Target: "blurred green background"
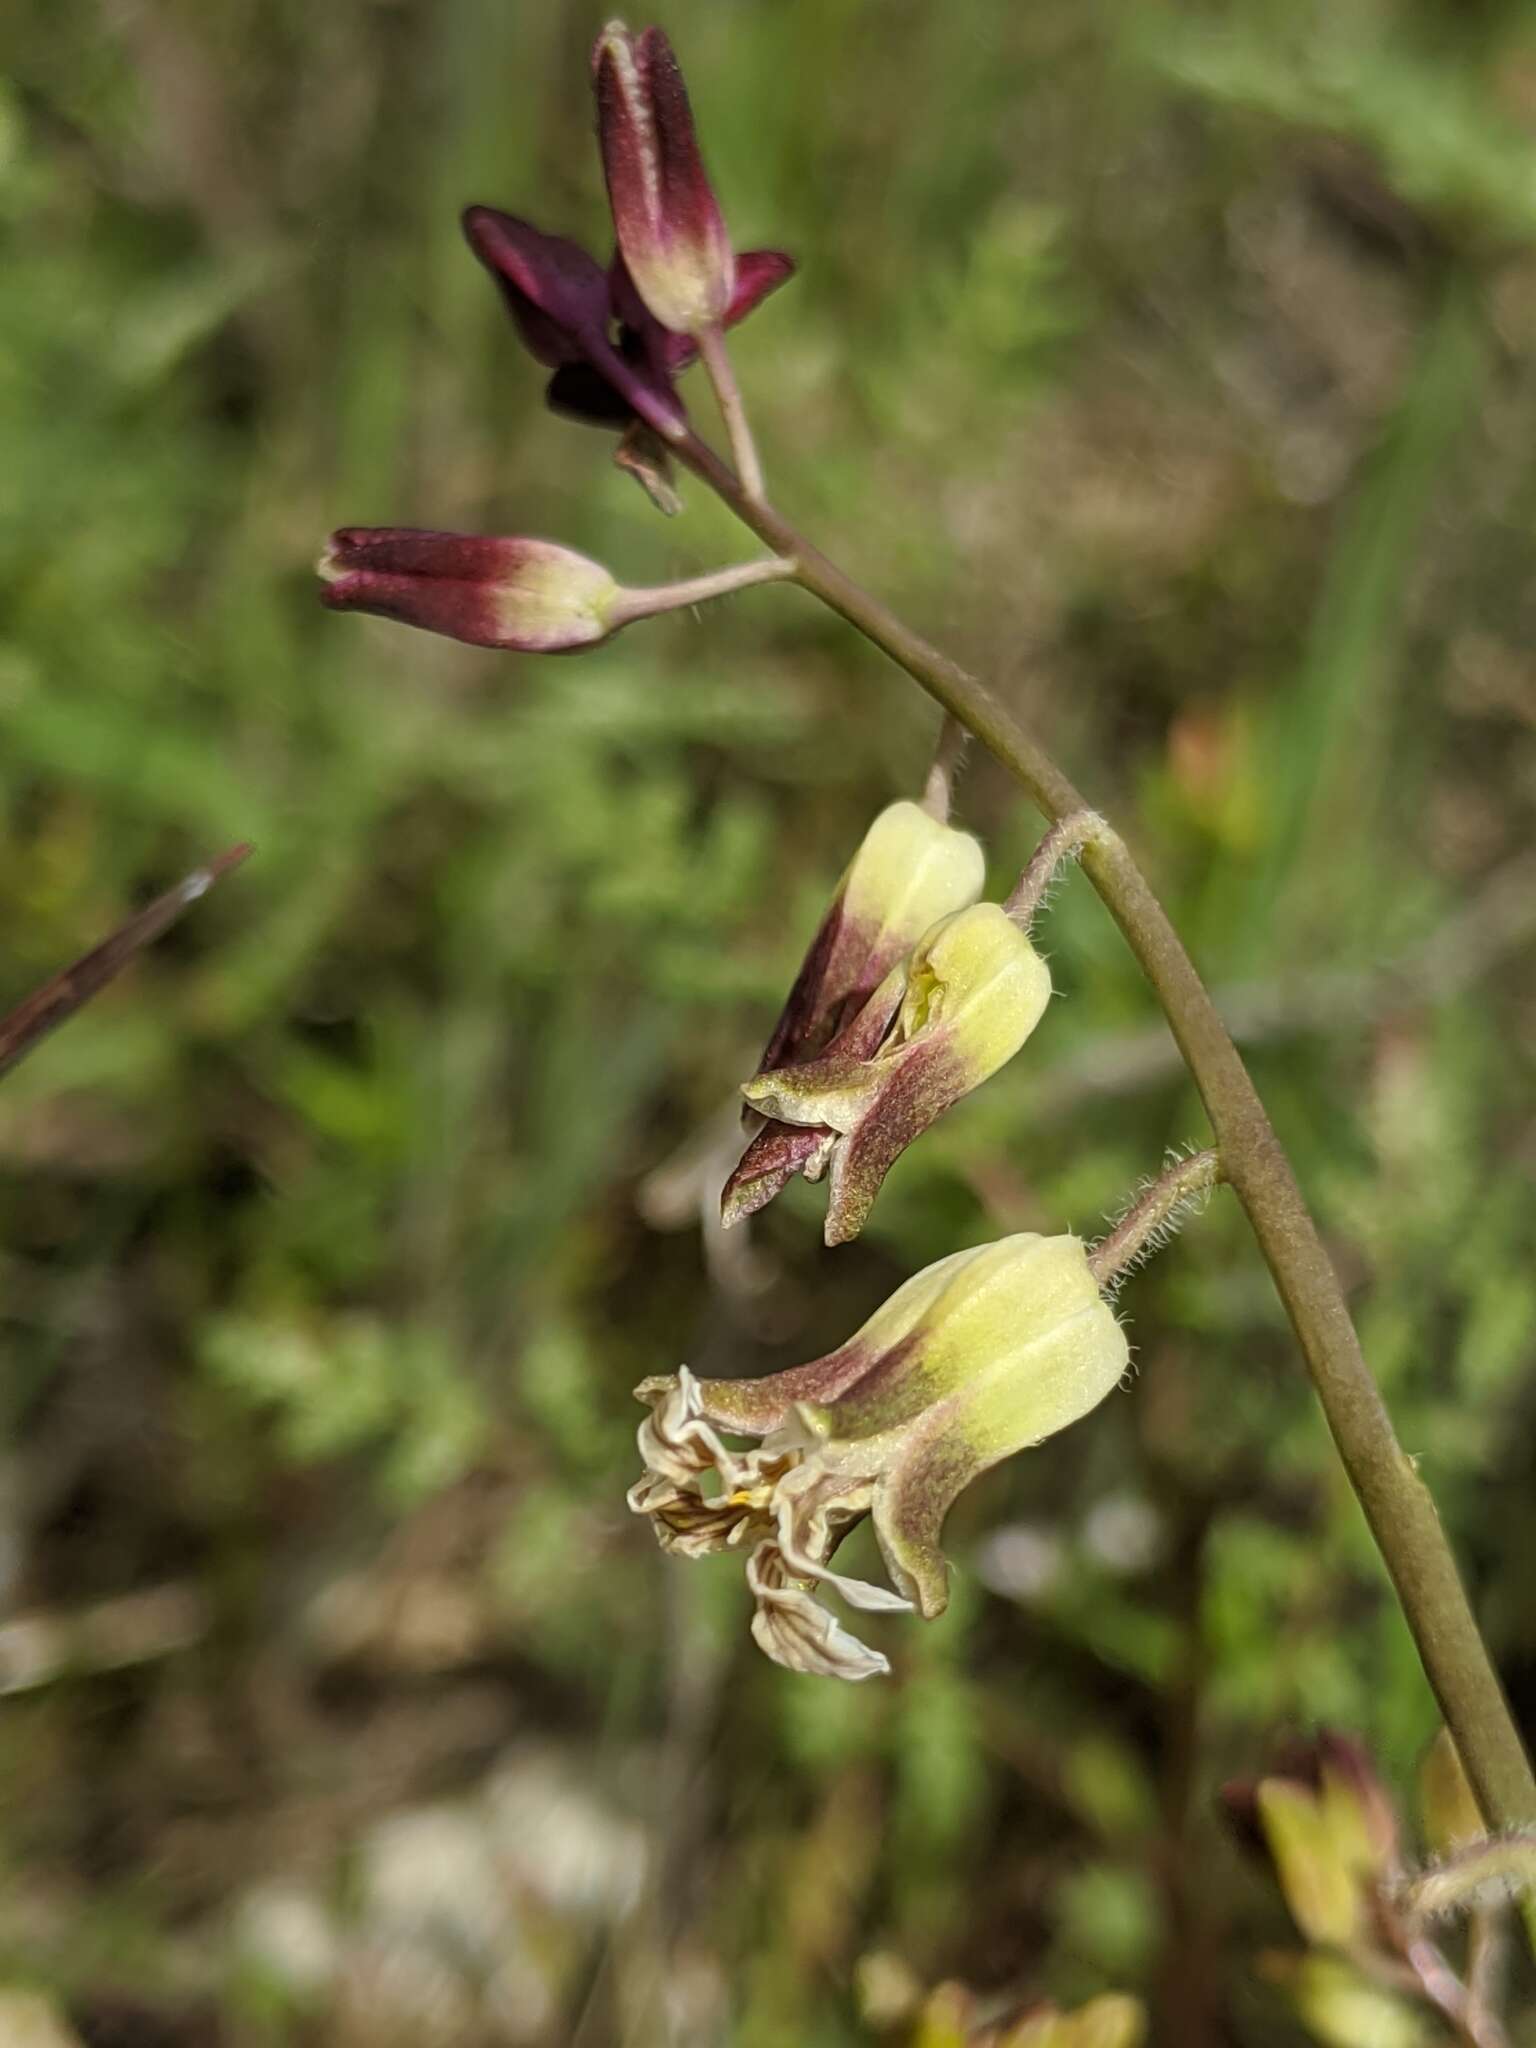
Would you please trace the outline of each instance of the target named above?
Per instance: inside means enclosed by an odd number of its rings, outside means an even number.
[[[904,2038],[917,1989],[949,1976],[1012,1999],[1135,1990],[1180,2048],[1303,2039],[1258,1956],[1292,1937],[1276,1893],[1222,1838],[1210,1795],[1286,1730],[1325,1720],[1362,1731],[1405,1791],[1435,1714],[1257,1256],[1226,1197],[1126,1293],[1140,1376],[1089,1421],[978,1485],[951,1520],[955,1604],[939,1624],[876,1623],[896,1677],[846,1690],[781,1674],[752,1649],[739,1567],[669,1563],[623,1506],[645,1373],[762,1370],[824,1351],[922,1262],[1010,1229],[1095,1228],[1132,1183],[1205,1127],[1137,970],[1080,877],[1060,890],[1046,932],[1061,998],[1024,1055],[899,1164],[860,1244],[828,1255],[807,1188],[726,1240],[700,1223],[729,1160],[730,1107],[840,868],[876,807],[920,785],[937,716],[908,682],[798,593],[761,590],[559,663],[484,654],[317,607],[309,566],[332,525],[402,523],[554,536],[645,582],[740,559],[752,546],[697,489],[669,523],[608,462],[604,436],[554,418],[455,217],[484,200],[607,248],[585,68],[599,13],[555,0],[10,0],[0,35],[0,1007],[210,852],[249,837],[259,854],[0,1093],[0,1979],[51,1992],[86,2048],[844,2046]],[[675,0],[666,11],[737,242],[792,250],[801,274],[742,330],[735,354],[779,501],[832,552],[1004,692],[1133,841],[1227,1007],[1324,1226],[1406,1444],[1437,1492],[1525,1727],[1536,1725],[1535,1115],[1536,725],[1536,17],[1522,4]],[[974,763],[959,798],[1005,889],[1038,827],[998,771]]]

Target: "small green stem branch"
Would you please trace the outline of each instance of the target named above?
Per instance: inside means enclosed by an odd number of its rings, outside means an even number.
[[[698,337],[700,357],[713,390],[727,434],[742,493],[751,502],[761,505],[765,500],[764,474],[744,404],[721,327],[705,329]]]
[[[1526,1830],[1502,1834],[1464,1846],[1420,1873],[1403,1887],[1399,1904],[1412,1920],[1432,1919],[1489,1902],[1490,1895],[1530,1896],[1536,1893],[1536,1831]]]
[[[1497,2013],[1503,2007],[1505,1966],[1508,1951],[1502,1914],[1496,1909],[1477,1907],[1470,1912],[1467,1940],[1466,1982],[1469,1998],[1476,2013]]]
[[[1081,855],[1085,847],[1108,829],[1098,814],[1091,811],[1077,811],[1053,824],[1045,834],[1003,907],[1026,932],[1047,898],[1051,887],[1064,863]]]
[[[943,716],[933,759],[926,780],[921,807],[941,823],[947,822],[950,814],[954,782],[969,736],[963,725],[947,712]]]
[[[1465,2048],[1508,2048],[1507,2036],[1495,2015],[1479,2007],[1438,1948],[1420,1934],[1406,1935],[1402,1948],[1403,1959],[1424,1999],[1442,2015]]]
[[[797,572],[795,561],[778,556],[733,566],[669,584],[624,590],[609,614],[610,624],[617,625],[668,611],[680,609],[753,586],[794,577]]]
[[[1083,851],[1082,865],[1145,971],[1204,1102],[1227,1179],[1245,1209],[1296,1335],[1339,1454],[1394,1585],[1437,1698],[1490,1826],[1505,1829],[1536,1823],[1536,1782],[1478,1629],[1432,1498],[1400,1444],[1356,1335],[1339,1282],[1288,1162],[1234,1043],[1166,912],[1119,836],[1107,826]],[[1090,807],[1067,776],[986,686],[919,636],[808,542],[774,508],[750,498],[729,469],[693,434],[673,440],[674,453],[776,553],[797,560],[799,582],[887,654],[989,749],[1053,824]]]
[[[1177,1160],[1133,1198],[1110,1232],[1092,1248],[1087,1263],[1100,1288],[1108,1290],[1173,1235],[1184,1215],[1224,1177],[1218,1152],[1207,1150]]]

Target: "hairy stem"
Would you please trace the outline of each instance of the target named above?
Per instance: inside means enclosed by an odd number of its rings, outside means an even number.
[[[1411,1918],[1421,1919],[1444,1915],[1486,1900],[1488,1894],[1503,1889],[1525,1896],[1536,1892],[1536,1832],[1528,1830],[1510,1832],[1460,1847],[1422,1873],[1403,1889],[1401,1902]]]
[[[941,823],[947,822],[950,812],[954,782],[969,736],[964,726],[947,711],[943,717],[933,759],[926,779],[922,807]]]
[[[1093,1247],[1089,1255],[1089,1268],[1101,1288],[1110,1288],[1150,1252],[1158,1247],[1176,1226],[1182,1215],[1223,1177],[1221,1159],[1215,1150],[1208,1150],[1177,1160],[1134,1198],[1109,1233]]]
[[[1077,811],[1053,824],[1043,837],[1004,905],[1010,916],[1027,931],[1044,902],[1052,884],[1064,863],[1081,855],[1083,850],[1106,827],[1098,814],[1090,811]]]
[[[1356,1335],[1338,1279],[1271,1124],[1231,1036],[1162,905],[1119,836],[1107,826],[1083,851],[1082,866],[1126,938],[1157,996],[1206,1108],[1227,1179],[1244,1207],[1296,1335],[1335,1443],[1412,1631],[1427,1675],[1490,1826],[1508,1828],[1536,1822],[1536,1782],[1472,1613],[1432,1497],[1399,1442]],[[675,438],[672,449],[774,552],[796,559],[800,583],[879,647],[989,749],[1051,823],[1091,808],[1065,773],[985,685],[922,638],[802,537],[773,507],[748,498],[733,474],[696,435]]]

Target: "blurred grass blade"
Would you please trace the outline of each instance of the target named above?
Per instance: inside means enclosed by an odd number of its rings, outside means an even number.
[[[244,861],[253,849],[242,842],[196,870],[143,909],[96,946],[49,980],[0,1021],[0,1076],[4,1075],[41,1041],[118,974],[138,951],[162,935],[224,875]]]

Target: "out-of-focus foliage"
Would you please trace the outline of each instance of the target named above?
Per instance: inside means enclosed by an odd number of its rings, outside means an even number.
[[[1287,1931],[1278,1897],[1223,1844],[1209,1796],[1288,1723],[1355,1726],[1403,1784],[1436,1721],[1254,1248],[1225,1197],[1126,1293],[1139,1375],[1089,1421],[978,1485],[953,1517],[956,1599],[940,1624],[879,1623],[896,1678],[844,1691],[772,1671],[748,1643],[739,1571],[667,1564],[623,1508],[643,1374],[763,1370],[823,1351],[927,1259],[1011,1229],[1086,1231],[1201,1118],[1130,956],[1079,878],[1060,890],[1045,932],[1060,997],[1023,1056],[901,1160],[859,1245],[826,1255],[809,1189],[722,1244],[697,1224],[730,1159],[730,1106],[836,873],[876,808],[921,780],[934,712],[839,624],[783,589],[640,628],[580,661],[501,658],[318,610],[308,565],[334,524],[401,523],[547,534],[644,583],[740,557],[745,542],[697,490],[669,524],[609,465],[602,435],[552,419],[455,218],[474,199],[599,238],[583,9],[500,0],[11,0],[0,23],[0,1005],[210,851],[248,836],[259,856],[0,1093],[0,1816],[0,1965],[40,2042],[62,2012],[88,2044],[805,2044],[904,2039],[927,1987],[951,1979],[1004,2006],[1137,1994],[1159,2042],[1295,2042],[1291,1997],[1254,1964]],[[1137,845],[1232,1015],[1327,1232],[1406,1445],[1436,1489],[1525,1725],[1536,1722],[1533,1031],[1536,405],[1536,30],[1524,6],[1401,0],[1171,8],[1116,0],[678,0],[666,11],[737,239],[793,249],[802,274],[742,331],[735,356],[785,508],[1013,701]],[[1036,828],[1000,775],[976,764],[960,797],[1006,885]]]

